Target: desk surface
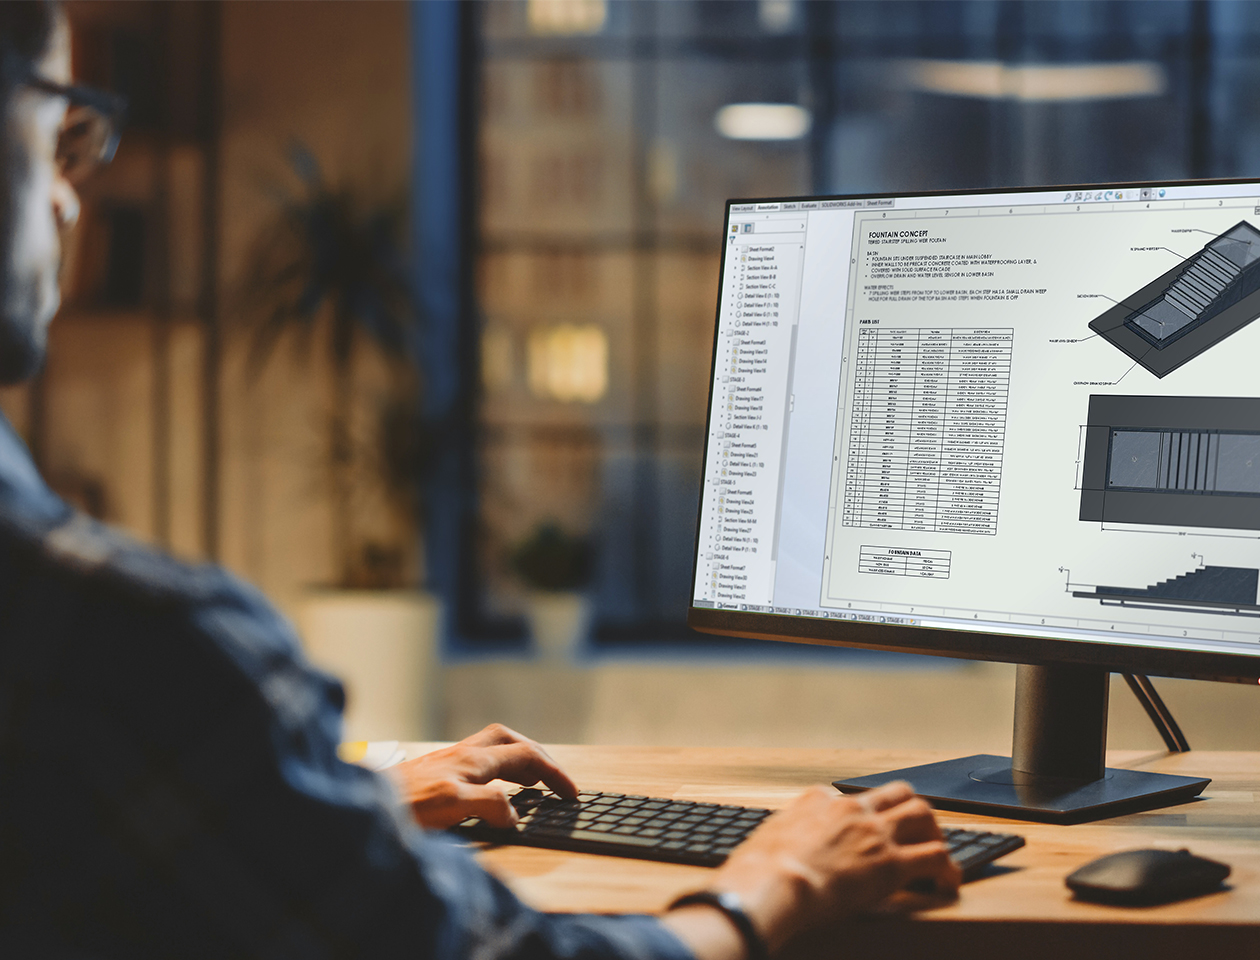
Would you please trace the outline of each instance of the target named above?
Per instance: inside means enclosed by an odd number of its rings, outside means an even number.
[[[1185,950],[1260,948],[1260,753],[1194,752],[1178,755],[1111,752],[1110,766],[1207,777],[1213,780],[1200,799],[1182,805],[1088,824],[1067,826],[1030,823],[942,811],[939,816],[944,826],[978,826],[1025,835],[1027,846],[1002,859],[987,875],[965,885],[957,902],[909,916],[871,918],[846,938],[845,953],[856,952],[865,940],[883,952],[931,945],[933,960],[950,955],[991,949],[1007,952],[1016,935],[1021,960],[1070,948],[1075,958],[1120,950],[1122,954],[1183,955]],[[854,750],[555,746],[547,749],[583,788],[702,801],[781,807],[806,786],[944,759],[940,752]],[[682,892],[705,884],[709,869],[520,847],[484,849],[479,859],[528,903],[552,911],[653,912]],[[1063,881],[1080,864],[1105,854],[1137,847],[1185,848],[1233,866],[1228,889],[1189,901],[1152,908],[1118,908],[1073,901]],[[407,756],[416,756],[432,745],[410,744]]]

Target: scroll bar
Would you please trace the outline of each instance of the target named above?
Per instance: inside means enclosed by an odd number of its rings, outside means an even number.
[[[789,361],[787,373],[787,388],[784,407],[784,415],[777,487],[777,499],[775,520],[773,529],[771,563],[777,564],[780,529],[783,506],[786,468],[786,455],[788,444],[788,435],[793,405],[794,373],[799,327],[799,323],[793,325],[789,350]]]

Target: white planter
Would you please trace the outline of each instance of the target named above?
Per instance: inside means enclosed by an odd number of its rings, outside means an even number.
[[[587,644],[592,616],[592,603],[585,593],[567,591],[549,592],[530,593],[527,602],[526,615],[535,649],[542,658],[552,660],[572,660]]]
[[[347,695],[343,739],[347,741],[368,740],[434,740],[438,715],[437,693],[438,651],[441,628],[441,604],[433,595],[411,590],[380,591],[376,590],[312,590],[301,602],[299,624],[308,656],[316,665],[342,679]]]

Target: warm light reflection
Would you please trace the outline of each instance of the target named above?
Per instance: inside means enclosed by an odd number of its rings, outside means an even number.
[[[1013,66],[991,61],[958,61],[921,59],[901,61],[900,66],[904,86],[924,92],[973,98],[1008,99],[1031,102],[1103,100],[1161,96],[1168,90],[1167,73],[1159,63],[1143,61],[1065,65],[1029,65]]]
[[[527,17],[530,31],[535,34],[554,35],[578,35],[599,33],[604,27],[607,17],[607,0],[528,0]]]
[[[718,110],[714,119],[715,128],[721,135],[730,139],[769,141],[800,139],[809,132],[812,122],[811,113],[800,105],[780,103],[738,103],[727,105]]]
[[[606,333],[599,326],[562,324],[533,331],[529,337],[527,361],[529,387],[532,393],[542,398],[571,402],[594,403],[605,395],[608,385],[608,343]]]

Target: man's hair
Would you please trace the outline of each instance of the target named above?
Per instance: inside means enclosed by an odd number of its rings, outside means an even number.
[[[0,54],[10,71],[20,65],[27,66],[41,60],[48,51],[59,20],[60,12],[60,0],[0,0]]]

